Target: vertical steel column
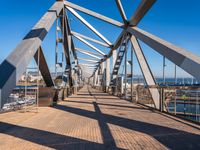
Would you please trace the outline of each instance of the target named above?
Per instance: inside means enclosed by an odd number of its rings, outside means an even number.
[[[104,90],[105,84],[105,69],[104,62],[102,62],[101,65],[101,73],[102,77],[101,84],[103,88],[102,90]]]
[[[131,99],[133,102],[133,46],[131,44]]]
[[[120,93],[121,91],[120,96],[123,94],[124,90],[123,84],[124,82],[124,78],[122,74],[121,79],[121,89]]]
[[[117,55],[117,50],[113,50],[112,55],[113,59],[112,63],[113,69],[116,61]]]
[[[107,58],[106,63],[106,91],[107,93],[109,89],[110,79],[110,58]]]
[[[125,69],[125,83],[124,96],[126,100],[127,98],[127,50],[128,52],[127,45],[128,44],[126,41],[126,45],[124,46],[126,46],[125,51],[125,57],[124,61],[125,65],[124,63],[125,67],[124,65]]]
[[[95,86],[97,86],[97,82],[98,70],[96,70],[95,73]]]
[[[58,56],[58,32],[60,29],[58,23],[58,18],[56,18],[56,39],[55,52],[55,73],[57,78],[57,70]]]
[[[165,60],[165,56],[163,56],[163,84],[165,84],[165,66],[166,68]]]
[[[177,84],[177,76],[176,65],[175,63],[174,70],[174,84]]]
[[[41,50],[38,50],[38,58],[37,63],[38,65],[37,70],[38,74],[37,81],[37,96],[36,100],[37,98],[37,104],[36,102],[37,107],[37,111],[38,113],[39,99],[39,84],[40,70],[39,68],[40,64],[40,54]]]
[[[113,59],[112,62],[113,60],[112,64],[113,66],[112,71],[114,68],[114,66],[116,62],[117,56],[117,50],[115,50],[117,49],[113,50],[112,55]],[[112,89],[114,90],[113,93],[115,95],[117,91],[117,76],[115,75],[113,75],[113,79],[115,79],[115,84],[113,84],[114,88]],[[113,80],[113,82],[114,82],[114,81]]]
[[[74,72],[75,80],[74,84],[75,82],[74,86],[74,90],[76,94],[78,90],[78,78],[77,71],[79,70],[75,69]],[[75,66],[77,66],[78,64],[77,59],[73,62],[75,62]],[[75,68],[76,68],[77,67],[75,67]]]

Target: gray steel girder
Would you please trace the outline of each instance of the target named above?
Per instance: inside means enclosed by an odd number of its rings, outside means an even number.
[[[24,72],[27,66],[40,46],[42,42],[49,30],[52,26],[55,20],[63,8],[63,2],[56,1],[53,5],[44,15],[39,21],[32,29],[24,38],[13,51],[3,62],[0,66],[0,78],[1,76],[0,85],[0,109],[6,101],[13,89],[16,85],[17,81],[19,80],[21,76]]]

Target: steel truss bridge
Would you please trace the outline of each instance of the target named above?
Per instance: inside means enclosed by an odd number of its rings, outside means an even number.
[[[43,52],[42,44],[46,36],[53,25],[56,21],[56,46],[61,45],[63,46],[64,59],[66,63],[64,73],[68,80],[65,86],[76,93],[78,92],[83,85],[83,81],[86,82],[95,88],[101,88],[105,92],[111,92],[115,94],[117,85],[117,79],[119,75],[120,66],[125,65],[125,74],[127,74],[126,66],[128,46],[131,45],[131,54],[136,56],[147,86],[155,88],[149,88],[149,93],[153,103],[153,107],[157,110],[163,111],[165,109],[161,101],[162,97],[159,86],[157,84],[138,40],[141,41],[166,58],[178,66],[198,80],[200,80],[200,69],[200,57],[199,57],[184,49],[176,46],[138,27],[138,25],[143,18],[151,8],[155,4],[156,0],[142,0],[130,19],[127,18],[124,9],[120,0],[116,0],[116,4],[121,15],[123,23],[75,4],[68,1],[57,0],[47,12],[42,17],[31,30],[16,47],[8,57],[4,60],[0,66],[0,107],[3,107],[12,91],[16,86],[18,81],[25,71],[30,61],[34,58],[38,66],[47,88],[56,86],[47,64],[47,61]],[[122,29],[116,41],[112,43],[91,24],[78,13],[81,12]],[[70,21],[68,15],[68,11],[72,14],[83,24],[101,39],[101,41],[71,30]],[[78,40],[91,48],[93,51],[82,48],[75,45],[74,38]],[[100,45],[111,50],[107,53],[105,53],[95,45]],[[81,53],[90,57],[92,59],[81,58],[77,56],[77,53]],[[194,139],[199,138],[199,130],[194,129],[192,132],[198,133]],[[93,102],[96,111],[99,111],[96,102]],[[95,98],[95,94],[91,95],[91,90],[88,94]],[[75,108],[67,110],[74,112]],[[56,64],[58,58],[56,52]],[[131,62],[133,61],[133,57],[131,56]],[[88,90],[84,86],[83,90]],[[49,146],[52,148],[57,148],[53,146]],[[81,111],[77,114],[81,115]],[[113,119],[110,123],[114,123]],[[169,144],[168,147],[173,148]],[[133,78],[133,73],[130,74]],[[110,65],[112,59],[112,66]],[[105,124],[102,125],[107,128]],[[49,135],[49,133],[43,133]]]

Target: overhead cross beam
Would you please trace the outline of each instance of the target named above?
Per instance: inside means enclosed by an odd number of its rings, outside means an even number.
[[[79,65],[90,66],[95,66],[96,67],[98,65],[90,64],[81,64],[83,63],[79,64]]]
[[[76,35],[73,36],[76,38],[90,47],[99,53],[103,56],[106,54],[104,53],[93,45],[82,38]]]
[[[132,16],[130,20],[127,22],[129,22],[129,26],[132,25],[136,26],[145,15],[152,6],[156,0],[142,0],[142,1],[139,5],[136,11]],[[110,51],[107,56],[108,57],[112,56],[112,51],[118,48],[120,45],[122,41],[122,38],[126,32],[126,31],[128,27],[127,25],[126,28],[121,32],[116,41],[113,45],[113,46],[110,50]],[[104,62],[106,59],[105,57]]]
[[[85,50],[83,50],[79,48],[75,48],[75,50],[83,54],[90,56],[99,60],[102,58],[99,57],[94,55],[84,51]]]
[[[94,63],[92,62],[97,63],[99,62],[99,61],[88,59],[78,57],[79,61],[80,60],[91,62]]]
[[[94,39],[90,37],[88,37],[79,33],[72,31],[71,32],[72,35],[77,36],[90,41],[105,47],[111,47],[109,45],[100,41]]]
[[[97,53],[92,52],[79,48],[75,48],[76,51],[78,49],[89,54],[92,54],[96,56],[101,56],[99,57],[103,56]]]
[[[127,24],[127,18],[122,5],[121,0],[115,0],[118,8],[120,12],[122,18],[125,25]]]
[[[76,17],[84,24],[92,31],[98,36],[105,42],[110,46],[113,44],[109,41],[98,31],[88,22],[81,16],[73,9],[69,7],[65,7]]]
[[[68,7],[73,8],[84,13],[94,17],[98,19],[102,20],[113,25],[114,25],[118,27],[122,27],[125,25],[123,24],[122,23],[115,20],[107,17],[95,12],[90,10],[77,5],[67,1],[64,1],[64,4]]]

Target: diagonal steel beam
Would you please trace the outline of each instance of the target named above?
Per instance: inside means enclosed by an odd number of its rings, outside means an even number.
[[[136,37],[148,45],[159,53],[167,58],[175,64],[193,76],[197,79],[200,80],[200,69],[197,68],[200,68],[200,57],[189,52],[168,42],[157,37],[147,32],[136,27],[130,27],[132,28],[128,28],[128,31]]]
[[[82,38],[93,42],[106,47],[111,47],[109,45],[100,41],[94,39],[81,34],[73,31],[71,31],[71,34]]]
[[[125,24],[127,24],[127,18],[122,5],[121,0],[115,0],[118,8],[119,10],[124,23]]]
[[[82,49],[81,48],[82,51],[87,53],[92,54],[96,56],[103,56],[97,53],[95,53]],[[80,48],[76,48],[74,49],[78,49]]]
[[[141,20],[148,11],[156,1],[157,0],[142,0],[142,1],[136,10],[134,14],[131,18],[130,21],[130,25],[132,26],[136,26]]]
[[[99,53],[103,56],[106,54],[104,53],[93,45],[82,38],[78,36],[74,35],[75,39],[76,38],[90,47]]]
[[[101,58],[92,54],[88,53],[84,51],[81,51],[83,50],[79,48],[75,48],[75,50],[83,54],[90,56],[99,60],[101,59]]]
[[[95,66],[96,67],[98,65],[90,64],[81,64],[83,63],[79,64],[79,65],[88,66]]]
[[[73,9],[69,7],[66,8],[76,17],[84,24],[92,31],[98,36],[105,42],[109,45],[111,46],[113,44],[109,41],[98,31],[88,22],[81,16]]]
[[[50,72],[45,58],[44,55],[43,51],[41,47],[39,47],[39,48],[36,53],[35,52],[34,58],[37,64],[38,64],[38,52],[39,54],[39,69],[46,85],[47,87],[51,87],[54,86],[54,81],[52,79],[51,74]]]
[[[67,15],[65,18],[64,15],[65,17],[64,13],[66,13],[62,11],[62,13],[63,17],[60,18],[60,22],[62,27],[61,29],[63,36],[62,35],[63,41],[64,52],[66,60],[66,61],[68,65],[71,65],[70,51],[71,49],[71,39],[69,33],[69,28],[67,24],[68,24],[68,20]],[[64,17],[64,20],[63,18]]]
[[[72,39],[70,35],[70,30],[68,20],[68,18],[66,14],[64,8],[61,13],[61,15],[64,17],[60,18],[61,26],[63,27],[62,30],[63,38],[62,36],[63,40],[63,44],[64,50],[67,66],[70,66],[69,69],[70,67],[69,72],[69,85],[70,87],[73,86],[72,76],[72,72],[71,63],[72,65],[70,53],[72,49]]]
[[[99,62],[99,61],[88,59],[78,57],[79,61],[80,60],[91,62],[94,63],[92,62],[97,63]]]
[[[133,47],[133,51],[134,51],[139,64],[144,77],[147,84],[148,85],[156,85],[156,82],[152,73],[149,66],[147,61],[139,44],[139,43],[135,37],[136,36],[132,36],[131,38],[131,42]],[[160,96],[159,92],[157,88],[150,88],[149,90],[151,94],[153,100],[156,108],[159,109],[160,107]]]
[[[142,1],[138,7],[135,13],[134,13],[129,21],[129,24],[132,25],[137,25],[139,22],[144,16],[151,7],[156,0],[142,0]],[[112,56],[112,51],[118,48],[120,45],[121,44],[123,35],[125,34],[128,26],[120,33],[120,34],[117,39],[115,43],[111,49],[108,55],[107,54],[107,58],[111,56]],[[105,62],[105,59],[104,60]]]
[[[48,10],[35,26],[32,29],[24,38],[13,51],[3,62],[0,66],[0,75],[1,79],[0,84],[0,103],[1,101],[0,108],[1,108],[6,101],[13,88],[15,87],[17,82],[20,78],[21,76],[24,72],[27,66],[40,46],[46,35],[52,26],[56,18],[59,14],[63,8],[63,2],[55,2],[52,7]]]
[[[123,30],[120,34],[115,42],[114,46],[111,48],[106,58],[105,57],[103,61],[107,60],[105,59],[111,57],[112,56],[112,52],[118,48],[122,42],[124,34],[126,33],[126,30]]]
[[[64,4],[68,7],[73,8],[84,13],[99,19],[111,24],[112,24],[118,27],[122,27],[125,25],[123,24],[122,23],[115,20],[107,17],[95,12],[90,10],[77,5],[67,1],[64,1]]]
[[[73,54],[74,58],[77,60],[78,60],[77,55],[75,51],[75,46],[71,35],[71,47]]]

